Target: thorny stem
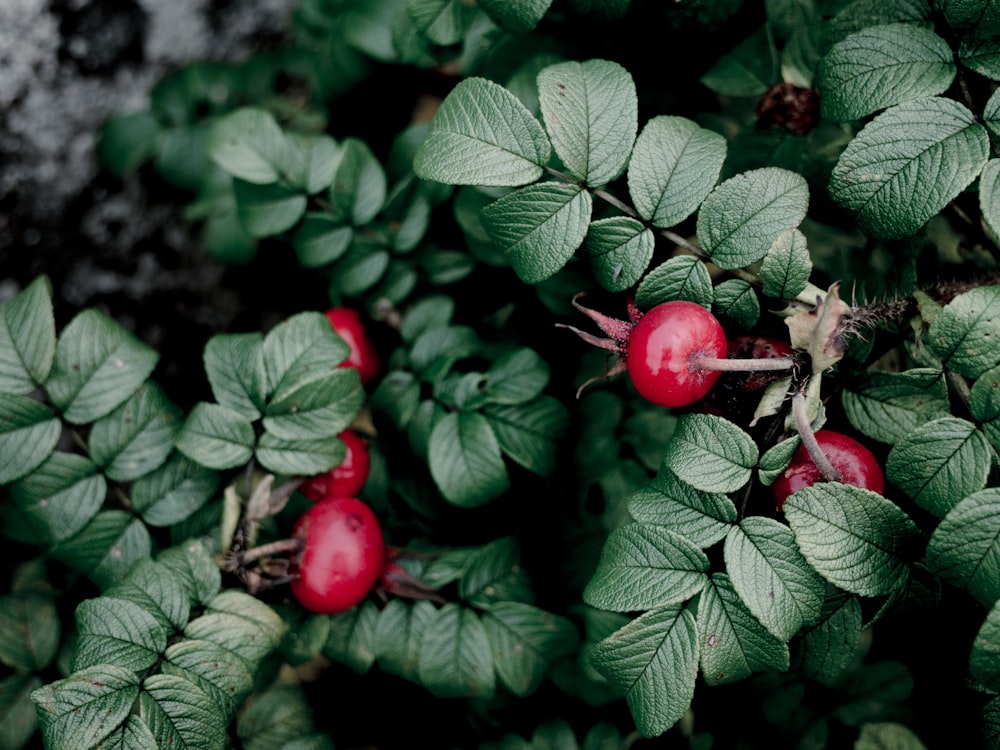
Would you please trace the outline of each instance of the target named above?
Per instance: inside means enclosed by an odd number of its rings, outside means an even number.
[[[819,444],[811,427],[806,410],[805,396],[799,390],[792,398],[792,411],[800,437],[810,456],[819,470],[822,477],[825,481],[840,481],[841,477],[839,473],[833,466]]]

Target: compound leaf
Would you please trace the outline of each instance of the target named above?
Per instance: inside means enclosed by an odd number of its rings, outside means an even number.
[[[648,121],[637,137],[628,169],[628,184],[629,192],[636,209],[643,218],[657,227],[672,227],[690,216],[710,193],[717,182],[727,151],[726,140],[719,134],[702,128],[692,121],[682,117],[660,115]]]
[[[785,642],[805,625],[815,622],[819,617],[825,594],[825,582],[809,565],[796,545],[795,538],[787,526],[774,520],[760,516],[750,516],[731,528],[724,546],[726,568],[733,587],[747,607],[766,629],[780,641]]]
[[[428,462],[432,476],[440,491],[449,502],[462,507],[473,507],[483,504],[507,491],[510,480],[502,458],[500,444],[487,418],[476,412],[452,412],[437,421],[430,435]]]
[[[316,372],[309,380],[301,380],[282,390],[280,397],[274,397],[266,408],[263,425],[267,432],[281,439],[298,441],[334,437],[350,425],[365,400],[365,393],[357,369],[339,367],[325,372]]]
[[[267,390],[267,377],[263,357],[263,336],[259,333],[225,334],[213,336],[206,344],[203,355],[205,369],[214,397],[218,403],[241,414],[251,421],[258,419],[264,406]]]
[[[926,563],[929,569],[946,581],[966,590],[985,606],[992,606],[1000,597],[1000,488],[987,488],[966,497],[956,504],[932,533],[927,546]]]
[[[970,422],[955,417],[947,416],[926,422],[916,428],[893,447],[886,462],[886,477],[922,507],[939,517],[944,517],[959,500],[984,487],[990,470],[992,450],[986,437]]]
[[[908,22],[873,26],[850,35],[833,46],[820,64],[823,115],[838,122],[859,119],[881,109],[904,102],[941,94],[949,87],[956,73],[952,51],[946,41],[929,29]]]
[[[11,498],[18,508],[39,532],[43,542],[50,543],[70,538],[82,529],[97,513],[106,498],[107,482],[95,464],[84,456],[58,451],[53,453],[42,465],[10,487]]]
[[[591,218],[592,200],[590,193],[575,185],[557,182],[546,182],[518,189],[504,196],[482,210],[482,221],[497,247],[502,250],[519,277],[526,283],[535,284],[552,276],[565,265],[584,241]]]
[[[742,601],[725,574],[715,573],[699,598],[697,620],[700,643],[700,665],[706,684],[715,685],[741,680],[758,671],[786,671],[789,667],[790,658],[787,644],[764,628]]]
[[[565,433],[570,421],[569,413],[563,404],[555,398],[543,395],[525,404],[510,405],[488,404],[482,413],[495,435],[501,451],[523,467],[541,476],[548,476],[554,471],[558,450],[558,441]]]
[[[385,203],[387,192],[387,179],[381,164],[365,142],[357,138],[349,137],[343,141],[329,193],[329,211],[335,221],[359,226],[372,222]]]
[[[932,323],[926,340],[932,350],[940,359],[945,367],[967,377],[977,378],[990,368],[1000,364],[1000,349],[995,342],[1000,341],[1000,286],[995,285],[975,288],[958,295],[941,310]]]
[[[584,249],[594,275],[603,287],[611,291],[624,291],[636,283],[642,276],[652,258],[655,246],[655,237],[652,231],[640,222],[630,217],[611,217],[591,222],[586,236]]]
[[[959,102],[938,97],[928,97],[894,106],[873,119],[847,146],[834,168],[829,187],[834,200],[857,215],[861,228],[871,236],[888,239],[900,238],[913,234],[971,183],[984,167],[988,157],[988,136],[973,114]]]
[[[710,308],[714,298],[712,281],[704,262],[694,256],[686,255],[679,255],[669,259],[652,269],[640,283],[636,291],[635,300],[640,309],[647,310],[663,302],[674,300],[687,300]]]
[[[46,461],[55,449],[62,431],[62,426],[59,420],[48,407],[36,400],[25,396],[0,393],[0,485],[8,484],[31,473]]]
[[[0,393],[26,395],[46,381],[54,361],[56,346],[56,338],[51,283],[47,277],[41,276],[31,283],[16,296],[0,305]]]
[[[681,417],[665,452],[663,462],[678,478],[697,489],[707,492],[727,493],[736,491],[749,481],[752,470],[758,459],[758,450],[752,438],[732,422],[720,416],[704,414],[687,414]]]
[[[233,176],[257,184],[273,183],[281,179],[290,165],[288,144],[284,133],[272,114],[265,110],[247,107],[236,110],[215,123],[209,137],[208,154],[213,161]]]
[[[256,437],[252,423],[240,413],[218,404],[202,402],[195,405],[189,414],[176,441],[177,449],[193,460],[207,467],[218,470],[233,468],[245,463],[253,454]]]
[[[340,613],[329,618],[329,632],[322,650],[324,656],[347,666],[359,674],[365,674],[370,669],[375,660],[376,636],[377,620],[379,616],[379,611],[372,601],[368,601],[345,612]]]
[[[667,528],[679,533],[700,548],[707,548],[725,537],[737,517],[736,507],[726,495],[700,491],[681,481],[668,468],[662,467],[649,486],[637,490],[628,497],[628,512],[635,520]]]
[[[135,392],[152,372],[160,355],[104,314],[94,309],[88,309],[78,313],[62,332],[58,340],[54,363],[46,387],[52,403],[63,412],[63,418],[73,424],[90,423],[108,414]]]
[[[697,218],[697,235],[704,249],[714,263],[726,269],[744,267],[762,259],[783,231],[798,226],[805,216],[809,201],[809,190],[805,179],[796,173],[774,167],[767,167],[739,174],[722,183],[705,199]]]
[[[763,258],[759,274],[762,282],[762,293],[768,296],[778,298],[794,298],[805,289],[813,268],[805,236],[798,228],[789,228],[780,233]]]
[[[842,391],[841,399],[847,418],[858,431],[874,440],[894,444],[904,439],[923,423],[950,413],[947,387],[942,371],[932,368],[916,368],[900,373],[873,370],[861,373]]]
[[[324,472],[342,462],[346,454],[346,450],[342,441],[330,437],[299,439],[285,439],[266,430],[259,440],[256,449],[256,455],[261,464],[270,471],[280,474],[310,476]]]
[[[515,602],[497,602],[483,617],[483,625],[491,644],[496,672],[501,682],[515,694],[522,697],[532,694],[549,672],[553,662],[574,652],[578,644],[578,633],[572,622],[527,604]]]
[[[839,679],[854,658],[860,645],[864,621],[860,602],[857,596],[842,593],[827,598],[824,603],[819,622],[801,632],[801,655],[800,668],[807,677],[829,684]]]
[[[633,523],[614,530],[606,540],[596,571],[583,592],[583,600],[592,606],[611,611],[628,612],[678,604],[696,595],[705,584],[709,563],[707,556],[691,542],[676,532],[667,528],[644,523]]]
[[[452,90],[438,109],[414,160],[414,171],[420,178],[451,184],[491,186],[514,186],[525,185],[538,179],[551,154],[551,145],[542,126],[529,111],[512,93],[495,83],[484,78],[472,77],[462,81]]]
[[[812,567],[829,582],[847,591],[863,596],[876,596],[889,593],[903,586],[908,575],[908,567],[903,555],[908,546],[912,545],[918,533],[916,525],[898,506],[874,492],[849,485],[827,482],[800,489],[789,496],[784,506],[784,511],[799,548]]]
[[[581,63],[572,61],[549,66],[540,72],[537,79],[540,110],[553,147],[569,173],[592,187],[601,187],[619,176],[624,169],[636,137],[638,109],[635,85],[629,73],[617,63],[606,60],[592,59]]]
[[[494,694],[496,677],[489,637],[481,621],[474,611],[452,603],[443,606],[424,627],[420,646],[418,671],[420,682],[437,697],[490,698]]]
[[[227,740],[226,727],[228,718],[207,693],[194,682],[179,676],[161,673],[145,678],[139,702],[139,716],[156,739],[157,747],[170,747],[176,750],[201,750],[205,748],[224,747]]]
[[[151,555],[152,541],[148,531],[141,521],[125,511],[115,510],[105,510],[97,513],[79,533],[56,544],[51,550],[52,556],[86,575],[102,589],[123,579],[136,562]]]
[[[307,205],[307,196],[299,189],[290,187],[282,183],[265,184],[261,185],[239,179],[233,179],[233,188],[239,221],[250,236],[256,238],[278,235],[296,225],[305,213]]]
[[[215,472],[176,452],[166,463],[155,471],[142,477],[133,484],[130,496],[133,508],[139,513],[147,524],[154,526],[170,526],[184,520],[203,506],[213,495],[218,486],[219,478]]]
[[[661,734],[681,719],[693,697],[699,660],[699,640],[695,619],[691,612],[677,605],[650,611],[633,620],[594,647],[591,656],[592,664],[626,699],[640,732],[649,738]]]
[[[114,664],[140,672],[154,665],[167,646],[167,634],[158,620],[138,604],[128,600],[103,596],[83,601],[76,609],[75,616],[79,638],[73,656],[72,668],[74,672],[101,664]]]

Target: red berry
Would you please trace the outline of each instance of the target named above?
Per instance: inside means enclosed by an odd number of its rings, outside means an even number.
[[[362,318],[357,311],[347,307],[333,307],[324,312],[334,330],[351,347],[347,359],[339,366],[355,368],[359,373],[363,385],[370,383],[382,370],[382,361],[363,324]]]
[[[293,526],[292,536],[302,542],[301,552],[294,558],[289,572],[295,576],[290,585],[292,593],[303,607],[315,613],[333,614],[350,609],[362,601],[378,580],[385,560],[385,543],[379,522],[367,504],[353,497],[337,497],[320,501],[308,509]]]
[[[726,358],[727,342],[723,328],[714,315],[701,305],[691,302],[678,300],[657,305],[641,316],[632,330],[627,342],[625,357],[626,369],[639,394],[654,404],[674,408],[690,405],[703,397],[720,376],[722,372],[695,366],[696,357]]]
[[[884,475],[881,467],[871,451],[855,439],[840,433],[824,429],[816,432],[815,437],[835,470],[840,474],[840,481],[882,494],[884,490]],[[790,464],[770,487],[777,509],[781,510],[787,497],[795,491],[822,481],[821,473],[803,444],[794,454]]]
[[[346,429],[337,436],[344,442],[347,450],[344,460],[337,466],[324,473],[310,477],[299,486],[299,491],[309,499],[315,502],[338,496],[354,496],[361,492],[367,480],[370,468],[370,458],[366,442],[354,430]]]

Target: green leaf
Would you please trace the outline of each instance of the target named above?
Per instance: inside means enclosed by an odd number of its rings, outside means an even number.
[[[858,726],[865,722],[882,718],[900,710],[900,705],[910,696],[915,683],[906,666],[899,662],[884,661],[854,669],[844,684],[838,687],[847,695],[847,700],[835,709],[832,715],[849,726]]]
[[[766,27],[762,27],[725,54],[700,78],[700,82],[716,93],[727,96],[750,97],[762,95],[778,78],[778,63],[772,40]]]
[[[459,598],[478,608],[489,609],[497,602],[514,601],[533,603],[533,593],[526,578],[517,541],[512,537],[501,537],[475,550],[467,558],[459,579]],[[444,586],[442,577],[426,576],[427,581]]]
[[[89,750],[98,746],[127,720],[139,695],[139,676],[133,671],[113,665],[102,664],[49,684],[33,692],[30,697],[36,705],[45,747],[55,750],[74,748],[78,750]]]
[[[158,353],[135,337],[114,321],[95,309],[88,309],[78,313],[62,332],[58,340],[53,368],[46,385],[51,402],[61,411],[64,419],[73,424],[87,424],[108,414],[132,395],[152,372],[159,358]]]
[[[969,661],[970,672],[973,678],[977,680],[991,690],[996,691],[1000,688],[1000,645],[1000,599],[991,608],[975,639]]]
[[[58,650],[61,632],[61,626],[54,598],[51,594],[32,590],[26,590],[0,596],[0,663],[19,671],[42,671],[51,664]]]
[[[116,410],[92,424],[88,440],[88,449],[91,457],[101,467],[108,478],[117,482],[131,482],[157,468],[164,462],[173,449],[175,439],[180,430],[182,413],[179,408],[168,399],[160,387],[152,381],[148,381]]]
[[[995,90],[988,100],[986,104],[982,115],[983,123],[989,131],[996,137],[1000,137],[1000,94]]]
[[[328,196],[330,204],[329,211],[334,220],[359,226],[371,222],[382,208],[385,202],[387,191],[387,180],[381,164],[364,141],[350,136],[343,141]]]
[[[27,395],[48,378],[55,357],[56,339],[51,283],[47,277],[41,275],[12,299],[0,305],[0,393]]]
[[[755,290],[748,282],[741,279],[729,279],[717,285],[714,289],[714,297],[712,309],[717,316],[729,318],[744,329],[752,329],[756,324],[760,315],[760,304]]]
[[[987,286],[972,289],[957,296],[943,308],[931,325],[926,340],[932,350],[940,359],[945,367],[967,377],[976,378],[1000,363],[1000,350],[996,343],[1000,338],[1000,286]]]
[[[486,395],[490,403],[511,405],[529,402],[541,395],[550,378],[550,368],[541,356],[529,348],[521,347],[501,355],[490,367],[485,374],[486,378]]]
[[[798,174],[780,168],[768,167],[739,174],[723,182],[705,199],[697,218],[697,234],[702,246],[713,262],[726,269],[744,267],[762,259],[784,230],[799,226],[806,214],[809,201],[809,191],[806,181]]]
[[[802,443],[796,433],[790,438],[783,440],[769,448],[760,459],[758,469],[758,475],[762,484],[769,486],[781,475],[788,466],[795,452]]]
[[[948,0],[944,5],[945,17],[950,25],[959,28],[975,27],[980,26],[990,30],[995,30],[1000,22],[1000,9],[997,5],[996,0]]]
[[[279,612],[288,625],[279,647],[280,656],[290,665],[298,667],[311,661],[320,655],[331,631],[331,617],[326,615],[310,614],[302,608],[295,605],[290,604]]]
[[[551,154],[551,147],[543,127],[516,97],[498,84],[483,78],[471,77],[462,81],[450,92],[435,114],[427,134],[414,159],[414,172],[423,179],[452,184],[494,186],[514,186],[525,185],[538,179]]]
[[[549,66],[540,72],[537,79],[540,111],[553,147],[569,173],[593,188],[604,186],[619,176],[624,170],[636,137],[638,108],[635,85],[629,73],[617,63],[599,59],[591,59],[581,63],[572,61]]]
[[[972,34],[963,38],[959,44],[958,55],[959,62],[966,67],[984,77],[994,81],[1000,80],[1000,40],[996,36]]]
[[[594,666],[626,699],[639,731],[647,737],[660,735],[679,721],[690,705],[694,693],[699,657],[699,641],[695,619],[689,610],[674,605],[650,611],[632,621],[593,648],[591,659]]]
[[[725,684],[743,679],[758,671],[786,671],[789,667],[789,651],[785,642],[771,635],[751,613],[743,603],[726,575],[715,573],[699,597],[697,622],[700,641],[700,664],[706,683],[710,685]]]
[[[549,672],[554,662],[574,652],[579,640],[576,628],[571,621],[526,604],[514,602],[497,602],[483,617],[483,625],[491,645],[496,672],[501,682],[517,696],[524,697],[534,693]]]
[[[429,601],[418,601],[407,605],[400,599],[391,599],[377,619],[375,639],[376,658],[381,669],[390,674],[401,676],[414,682],[418,681],[419,648],[426,623],[435,617],[437,610]]]
[[[628,512],[637,521],[664,527],[680,534],[700,548],[707,548],[724,538],[737,518],[736,506],[726,495],[700,491],[681,481],[668,468],[661,468],[650,485],[635,491],[628,499]]]
[[[316,194],[330,186],[338,161],[341,157],[340,147],[334,139],[327,135],[313,136],[304,136],[294,132],[285,133],[288,164],[285,175],[292,186],[300,188],[310,195]]]
[[[139,716],[155,736],[158,747],[170,747],[179,750],[195,750],[207,747],[223,747],[227,740],[226,726],[228,717],[223,714],[210,696],[194,682],[178,676],[160,673],[145,678],[139,702]]]
[[[636,141],[628,169],[628,184],[629,192],[636,209],[643,218],[657,227],[671,227],[681,222],[693,213],[712,190],[718,179],[727,151],[726,141],[721,135],[698,126],[694,121],[681,117],[660,115],[651,119],[645,124]]]
[[[979,204],[983,219],[994,236],[1000,237],[1000,159],[990,159],[979,176]]]
[[[280,474],[310,476],[322,473],[340,464],[344,460],[345,450],[342,441],[327,437],[298,440],[279,437],[270,432],[264,432],[257,445],[256,455],[261,464],[270,471]]]
[[[184,678],[198,685],[222,708],[227,716],[231,716],[252,690],[254,677],[251,667],[244,659],[216,644],[201,640],[182,640],[167,647],[161,669],[164,673]]]
[[[212,557],[201,542],[189,541],[181,545],[171,547],[158,555],[157,562],[169,568],[183,585],[192,601],[204,605],[214,600],[221,585],[220,571]]]
[[[969,407],[971,416],[979,423],[985,435],[994,448],[1000,446],[1000,367],[996,367],[983,373],[972,386],[969,399]]]
[[[55,449],[62,431],[62,426],[58,418],[44,404],[25,396],[0,393],[0,485],[8,484],[29,474],[45,462]]]
[[[950,414],[947,386],[942,371],[931,368],[916,368],[900,373],[872,370],[860,373],[842,390],[841,399],[847,418],[858,431],[873,439],[892,444],[903,440],[922,424],[933,419]]]
[[[325,213],[307,213],[292,237],[292,242],[300,263],[307,268],[318,268],[329,264],[339,259],[347,252],[354,234],[353,227]]]
[[[454,603],[450,603],[443,606],[425,626],[419,650],[419,661],[418,672],[420,682],[438,698],[490,698],[494,695],[496,679],[489,638],[482,623],[475,613]]]
[[[327,372],[318,372],[312,378],[283,389],[282,394],[273,398],[266,408],[263,425],[267,432],[279,438],[299,441],[334,437],[350,425],[365,400],[366,395],[356,368],[339,367]]]
[[[612,217],[595,221],[590,224],[585,240],[584,251],[590,262],[591,270],[601,285],[610,291],[623,291],[636,283],[642,276],[652,258],[655,245],[655,237],[651,230],[635,219],[628,217]]]
[[[674,300],[689,300],[710,309],[714,296],[712,281],[704,262],[694,256],[686,255],[679,255],[669,259],[652,269],[641,282],[637,288],[635,300],[640,309],[647,310],[663,302]]]
[[[855,595],[839,594],[830,597],[825,601],[819,622],[801,632],[802,651],[800,668],[806,677],[831,685],[840,679],[855,657],[861,641],[863,625],[863,619],[860,601]]]
[[[11,748],[20,748],[25,746],[37,729],[38,721],[36,710],[30,699],[32,693],[42,687],[42,681],[37,675],[23,672],[16,672],[0,680],[0,747]]]
[[[175,453],[163,466],[135,482],[131,489],[130,497],[134,510],[139,513],[147,524],[153,526],[170,526],[181,522],[203,506],[214,495],[219,483],[219,477],[215,472],[179,454]]]
[[[331,298],[335,299],[342,296],[353,297],[359,296],[383,279],[390,268],[391,256],[386,246],[380,241],[373,241],[356,234],[346,257],[342,258],[331,270],[330,277]]]
[[[450,503],[463,507],[474,507],[485,503],[504,493],[509,485],[509,477],[501,455],[499,442],[487,419],[477,412],[452,412],[436,422],[430,437],[428,463],[435,482],[442,494]]]
[[[898,22],[922,23],[931,16],[931,0],[854,0],[830,22],[830,33],[832,41],[838,41],[852,33],[874,25]]]
[[[216,401],[220,404],[252,421],[260,417],[268,390],[267,375],[264,365],[262,349],[263,337],[260,333],[224,334],[213,336],[206,344],[203,355],[204,366]]]
[[[691,542],[678,533],[668,528],[642,523],[631,523],[612,531],[605,543],[596,571],[583,592],[583,598],[586,603],[601,609],[622,612],[645,610],[681,603],[697,594],[706,583],[709,564],[707,556]]]
[[[515,34],[525,34],[533,30],[538,23],[542,19],[552,3],[552,0],[481,0],[480,5],[486,14],[500,27]]]
[[[865,596],[876,596],[889,593],[905,584],[908,572],[904,553],[914,542],[919,530],[911,519],[895,504],[872,491],[832,482],[825,482],[801,489],[789,496],[783,509],[799,548],[812,567],[829,582],[849,592]]]
[[[900,238],[913,234],[971,183],[986,164],[988,156],[988,135],[971,112],[958,102],[938,97],[930,97],[897,105],[878,116],[862,129],[842,153],[832,173],[829,189],[835,201],[857,215],[860,227],[871,236],[888,239]]]
[[[98,513],[77,535],[57,543],[51,550],[52,556],[86,575],[102,589],[123,579],[137,561],[150,556],[152,543],[149,533],[141,521],[121,510],[106,510]]]
[[[760,516],[748,516],[738,525],[731,528],[724,546],[725,563],[733,587],[747,607],[766,629],[783,643],[805,626],[815,622],[819,617],[825,594],[825,582],[809,565],[796,545],[796,540],[787,526],[774,520]]]
[[[188,623],[184,631],[185,637],[192,639],[203,639],[221,646],[244,658],[254,666],[273,651],[280,642],[285,626],[278,614],[266,604],[245,592],[234,589],[227,589],[212,597],[204,614]]]
[[[71,538],[83,528],[97,513],[104,501],[107,490],[107,483],[95,464],[84,456],[56,451],[36,470],[11,486],[10,491],[13,502],[39,532],[41,542],[49,543]]]
[[[157,140],[162,131],[160,123],[152,112],[146,111],[108,118],[101,125],[97,147],[97,152],[101,163],[117,176],[122,177],[134,171],[151,159],[155,152]]]
[[[279,401],[316,377],[323,377],[338,367],[348,356],[350,348],[333,330],[327,318],[320,312],[307,311],[290,317],[269,331],[263,342],[263,354],[271,402]]]
[[[565,265],[584,241],[591,218],[592,200],[590,194],[576,185],[557,182],[547,182],[519,189],[504,196],[482,210],[482,220],[494,242],[502,250],[522,281],[534,284],[549,278]]]
[[[365,674],[371,667],[375,659],[375,644],[376,622],[380,612],[372,601],[367,601],[358,606],[329,618],[329,633],[322,651],[324,656],[347,666],[359,674]]]
[[[528,470],[541,476],[550,476],[555,469],[560,439],[564,436],[570,422],[570,415],[561,402],[549,396],[542,396],[526,404],[506,405],[488,404],[483,411],[483,415],[496,437],[501,452]]]
[[[823,59],[819,68],[822,110],[825,117],[837,121],[856,120],[893,105],[944,93],[955,77],[956,69],[952,52],[947,42],[931,30],[913,24],[896,23],[875,26],[856,32],[833,46]]]
[[[253,454],[256,437],[252,423],[241,414],[219,404],[201,402],[196,405],[189,414],[176,442],[177,449],[193,460],[209,468],[222,470],[236,467],[247,462]]]
[[[886,463],[886,475],[889,482],[897,486],[923,508],[940,517],[944,517],[956,502],[985,486],[990,469],[992,450],[986,437],[971,423],[955,417],[947,416],[924,423],[913,430],[892,448]]]
[[[990,606],[1000,598],[1000,488],[987,488],[959,500],[933,532],[927,546],[926,563],[929,569],[944,580],[969,592],[983,605]]]
[[[277,183],[259,185],[236,178],[232,181],[239,220],[250,236],[257,238],[278,235],[296,225],[306,212],[307,198],[301,190]]]
[[[102,664],[113,664],[141,672],[154,665],[167,648],[167,633],[154,616],[132,601],[107,597],[84,600],[76,609],[75,616],[79,638],[74,651],[72,668],[75,672]]]
[[[854,745],[855,750],[884,750],[888,748],[892,750],[926,750],[925,746],[920,740],[918,735],[904,725],[888,722],[874,722],[861,725],[858,738]]]
[[[209,138],[208,154],[215,163],[235,177],[256,184],[275,183],[284,177],[290,165],[289,148],[285,135],[271,113],[265,110],[246,107],[239,109],[214,122]]]
[[[102,599],[122,600],[137,605],[146,613],[154,617],[168,636],[182,629],[188,622],[191,606],[187,591],[182,583],[168,566],[147,559],[138,561],[129,572],[126,579],[105,591]]]
[[[705,492],[728,493],[740,489],[750,478],[752,469],[757,463],[758,451],[753,439],[736,425],[723,417],[705,414],[687,414],[681,417],[664,455],[664,466],[689,485]]]
[[[805,236],[798,228],[789,228],[780,233],[763,258],[759,273],[762,283],[762,291],[766,296],[792,299],[805,289],[808,283],[813,267]]]

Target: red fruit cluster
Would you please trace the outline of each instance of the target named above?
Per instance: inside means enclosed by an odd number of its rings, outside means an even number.
[[[299,487],[300,492],[315,503],[333,497],[359,495],[367,480],[370,469],[370,456],[366,443],[357,433],[350,429],[346,429],[338,435],[347,448],[346,455],[340,464],[324,473],[306,479]]]
[[[335,307],[326,310],[325,314],[334,330],[350,347],[350,352],[347,358],[340,366],[345,367],[353,367],[358,371],[363,385],[368,386],[382,371],[382,361],[364,326],[361,316],[356,310],[346,307]]]

